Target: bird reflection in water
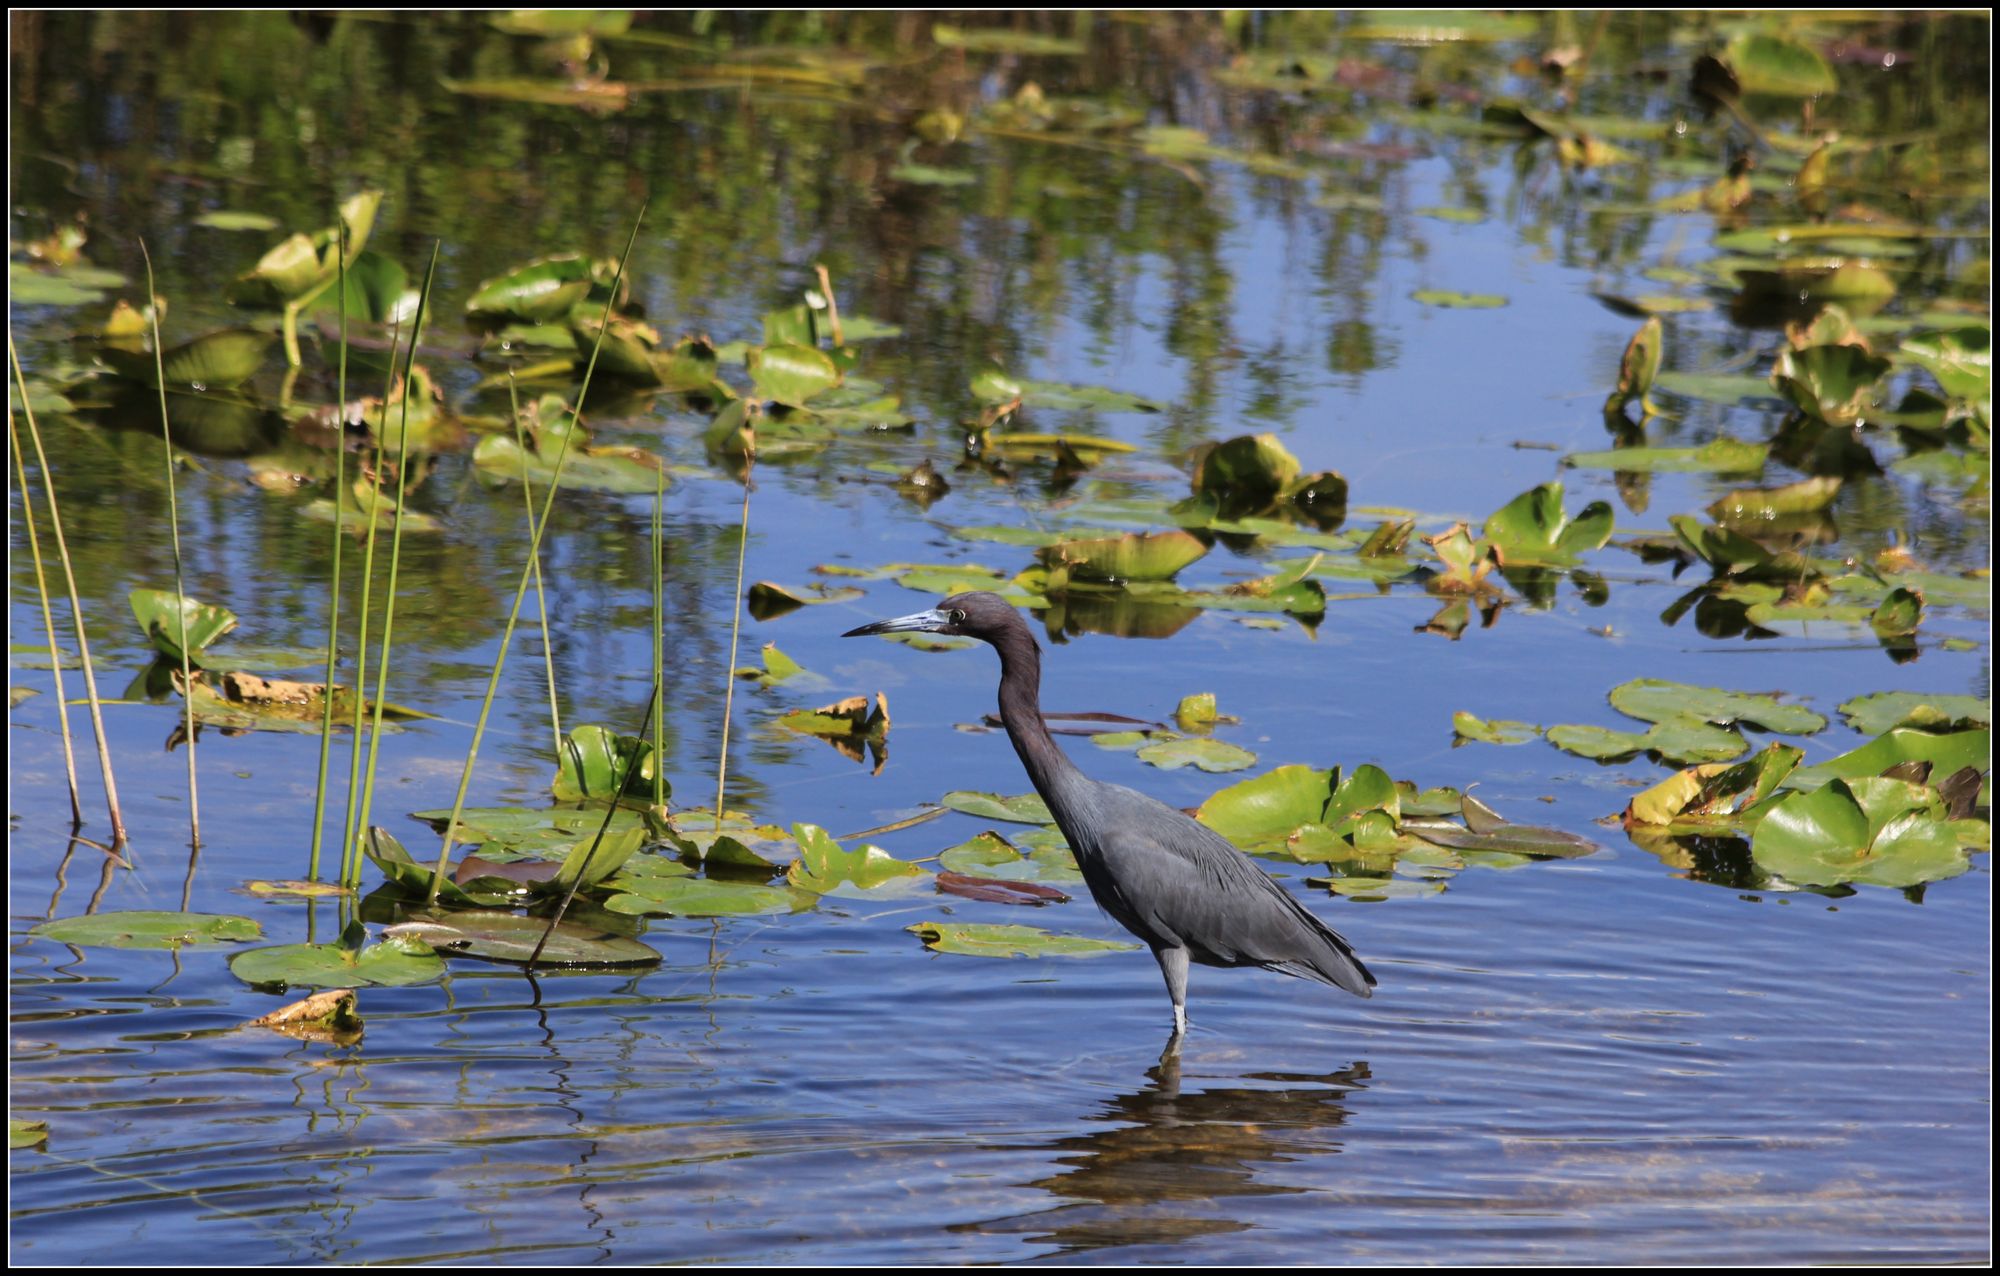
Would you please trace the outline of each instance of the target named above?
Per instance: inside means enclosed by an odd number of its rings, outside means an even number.
[[[1050,1208],[1016,1216],[955,1225],[954,1232],[1015,1235],[1071,1254],[1118,1247],[1166,1246],[1196,1238],[1247,1230],[1254,1225],[1213,1204],[1227,1199],[1302,1193],[1316,1188],[1273,1181],[1266,1167],[1335,1154],[1342,1149],[1337,1132],[1349,1119],[1348,1096],[1366,1088],[1371,1074],[1365,1061],[1326,1075],[1250,1073],[1240,1080],[1262,1084],[1182,1091],[1180,1055],[1172,1053],[1147,1072],[1151,1085],[1109,1101],[1093,1122],[1103,1128],[1060,1138],[1044,1146],[1067,1171],[1028,1183],[1062,1199]]]

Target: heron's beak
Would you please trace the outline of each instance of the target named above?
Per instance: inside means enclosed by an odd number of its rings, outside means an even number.
[[[843,637],[865,636],[901,632],[937,632],[946,628],[950,623],[942,611],[934,609],[897,618],[875,622],[848,631]]]

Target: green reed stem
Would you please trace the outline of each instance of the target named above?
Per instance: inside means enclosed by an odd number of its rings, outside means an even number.
[[[180,648],[190,811],[191,845],[200,847],[198,786],[196,768],[196,729],[193,710],[194,687],[186,626],[188,598],[185,587],[183,558],[178,531],[177,485],[164,379],[162,339],[159,324],[159,308],[150,254],[143,237],[139,242],[147,273],[147,295],[152,301],[150,310],[156,373],[156,388],[159,398],[170,517],[169,521],[177,597],[178,633],[177,644]]]
[[[653,805],[658,809],[665,806],[664,755],[662,737],[664,710],[664,536],[663,525],[665,474],[663,469],[656,472],[656,486],[652,517],[652,614],[653,699],[650,715],[652,730]]]
[[[542,636],[553,740],[556,752],[560,755],[563,738],[560,723],[556,682],[546,603],[538,551],[530,556],[540,631]],[[531,545],[536,543],[536,521],[528,463],[528,448],[513,371],[509,369],[509,394],[517,446],[521,458],[520,477]]]
[[[754,463],[754,450],[746,456],[746,466],[743,477],[744,489],[740,520],[739,556],[733,595],[732,626],[729,656],[725,668],[725,702],[718,762],[717,791],[714,810],[715,830],[720,833],[724,814],[724,798],[733,697],[743,601],[743,581],[748,539],[748,520]]]
[[[80,793],[61,669],[62,655],[56,635],[35,522],[33,504],[14,415],[9,412],[11,450],[22,496],[23,516],[36,578],[39,601],[48,638],[72,812],[72,832],[80,829],[84,822],[80,802]]]
[[[619,289],[647,208],[642,204],[619,262],[571,416],[543,502],[541,513],[532,533],[528,553],[501,640],[445,832],[427,901],[434,906],[446,871],[477,756],[542,539],[545,535],[571,443],[579,430],[580,415],[614,311]]]
[[[72,612],[113,834],[112,848],[122,848],[127,841],[101,709],[73,567],[68,554],[60,516],[52,470],[48,464],[11,331],[8,346],[11,367],[22,398],[23,411],[46,492],[52,527],[64,573]]]
[[[403,372],[403,395],[397,454],[396,517],[391,540],[391,552],[385,596],[381,649],[377,665],[377,679],[368,744],[368,756],[358,829],[364,838],[369,828],[393,638],[400,560],[400,549],[406,518],[405,503],[411,459],[408,446],[408,418],[410,399],[414,393],[413,368],[442,241],[436,241],[420,294]]]
[[[348,229],[345,217],[337,214],[339,311],[339,339],[337,397],[333,422],[336,458],[335,507],[332,536],[331,592],[329,602],[327,655],[308,879],[317,882],[323,841],[326,802],[332,747],[332,727],[338,641],[339,604],[342,587],[342,556],[344,533],[339,516],[339,497],[345,485],[344,472],[348,336],[348,318],[345,287]]]
[[[351,727],[352,743],[346,813],[343,829],[341,883],[351,885],[359,881],[360,846],[365,830],[356,828],[361,792],[361,771],[369,626],[376,537],[381,501],[381,447],[375,448],[375,464],[369,477],[371,485],[358,624],[356,666]],[[394,333],[380,408],[382,428],[386,433],[387,404],[395,389],[394,350],[400,342],[400,331]],[[335,490],[335,522],[339,524],[342,492]],[[368,428],[365,408],[362,414],[364,429]]]

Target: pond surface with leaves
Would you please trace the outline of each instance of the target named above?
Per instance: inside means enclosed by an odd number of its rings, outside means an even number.
[[[15,14],[10,281],[21,470],[10,503],[11,1235],[23,1261],[996,1262],[1955,1262],[1990,1256],[1990,207],[1988,19],[1977,16],[1019,15],[994,28],[919,14],[221,15]],[[1382,983],[1369,1002],[1272,974],[1196,968],[1178,1057],[1154,963],[1096,908],[991,713],[994,658],[958,639],[840,641],[842,631],[978,587],[1023,606],[1046,647],[1044,702],[1084,770],[1196,811],[1352,940]],[[373,711],[349,688],[369,522],[378,528],[370,641],[380,641],[391,528],[402,532],[387,683],[356,893],[309,882],[334,539],[344,536],[337,715]],[[54,481],[131,842],[113,859],[45,495]],[[456,827],[457,794],[545,493],[561,481]],[[352,735],[336,732],[321,879],[338,877]],[[88,840],[72,840],[58,714],[71,698]],[[357,991],[310,1027],[245,1025],[327,986]],[[440,244],[414,373],[388,356]],[[554,897],[582,887],[539,972],[522,973]],[[184,584],[177,596],[158,382],[165,381]],[[187,708],[193,709],[203,845],[188,851]],[[58,656],[43,626],[30,526],[55,598]],[[453,870],[425,905],[446,828]]]

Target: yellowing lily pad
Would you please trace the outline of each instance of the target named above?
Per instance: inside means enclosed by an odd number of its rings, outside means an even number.
[[[905,928],[920,937],[932,951],[967,955],[1002,958],[1060,956],[1087,957],[1137,949],[1141,945],[1053,933],[1031,926],[924,921]]]

